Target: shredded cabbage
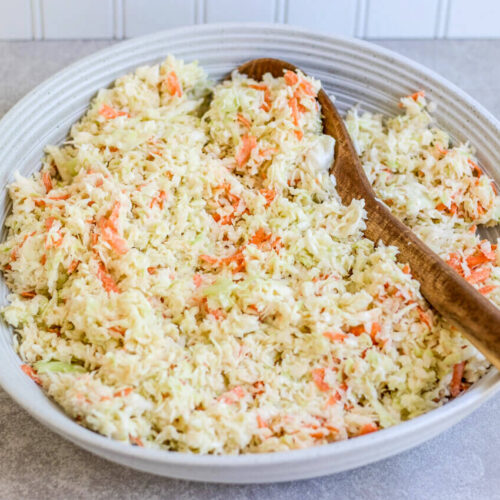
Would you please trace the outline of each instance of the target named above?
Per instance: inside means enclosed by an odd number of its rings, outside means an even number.
[[[170,58],[160,65],[144,67],[118,79],[112,88],[100,91],[62,146],[48,146],[41,171],[26,179],[18,175],[9,188],[14,210],[7,220],[8,237],[0,247],[0,264],[12,293],[2,315],[16,330],[16,347],[27,371],[72,418],[105,436],[143,446],[201,453],[266,452],[300,448],[349,438],[394,425],[442,405],[480,377],[489,366],[475,348],[426,304],[408,266],[396,263],[397,250],[363,238],[366,214],[361,200],[343,206],[329,170],[334,154],[334,139],[322,134],[321,111],[315,98],[321,82],[297,72],[257,82],[235,72],[231,80],[214,85],[198,65]],[[450,146],[449,136],[434,126],[421,93],[402,99],[404,113],[391,119],[352,110],[346,122],[378,196],[425,241],[499,306],[500,256],[497,247],[476,237],[474,223],[498,223],[500,202],[489,179],[476,164],[469,145]]]

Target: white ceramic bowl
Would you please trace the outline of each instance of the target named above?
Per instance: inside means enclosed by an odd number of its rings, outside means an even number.
[[[5,187],[16,169],[27,175],[39,168],[44,145],[64,140],[70,126],[84,113],[90,99],[98,89],[107,86],[119,76],[140,65],[158,62],[170,53],[187,60],[197,59],[213,78],[218,79],[240,63],[255,57],[273,56],[293,62],[310,74],[321,79],[327,91],[336,95],[338,108],[343,111],[359,101],[365,109],[391,114],[398,113],[397,98],[423,88],[438,105],[437,118],[440,125],[450,132],[455,140],[468,140],[477,147],[480,164],[500,183],[500,124],[493,116],[458,88],[427,69],[403,57],[365,42],[324,36],[293,28],[274,25],[229,24],[195,26],[163,32],[118,44],[80,61],[45,82],[20,101],[0,122],[0,194],[2,227],[9,205]],[[64,414],[20,369],[20,361],[12,347],[12,331],[3,324],[0,336],[0,384],[29,413],[52,430],[82,447],[105,458],[151,473],[192,480],[222,482],[272,482],[314,477],[357,467],[398,453],[431,438],[463,418],[500,389],[500,374],[493,369],[466,393],[443,407],[395,427],[350,440],[303,450],[276,453],[233,456],[204,456],[145,449],[113,441],[80,426]],[[0,285],[0,299],[5,305],[7,290],[3,281]]]

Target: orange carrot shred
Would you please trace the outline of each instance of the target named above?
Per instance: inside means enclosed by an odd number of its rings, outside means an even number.
[[[289,99],[288,103],[292,115],[292,119],[295,126],[298,127],[299,123],[299,116],[297,98],[293,97]]]
[[[24,292],[21,292],[20,295],[25,298],[34,298],[36,296],[36,292],[32,291],[28,291]]]
[[[456,397],[461,392],[462,386],[462,379],[464,371],[465,365],[465,361],[463,361],[454,365],[453,370],[452,379],[450,385],[450,393],[452,397]]]
[[[328,331],[323,333],[323,336],[327,338],[332,341],[336,342],[337,341],[342,342],[346,337],[346,335],[342,333],[328,332]]]
[[[110,220],[102,217],[99,221],[98,225],[101,232],[101,236],[105,242],[109,244],[117,253],[122,255],[128,252],[128,247],[126,241],[118,235],[114,225]]]
[[[498,285],[487,285],[489,286],[485,286],[477,290],[481,293],[481,294],[486,295],[498,288]]]
[[[361,335],[361,334],[365,333],[365,329],[363,325],[360,325],[352,327],[349,330],[349,332],[357,336]]]
[[[249,161],[251,154],[252,150],[256,147],[257,141],[255,137],[249,135],[245,135],[241,137],[241,144],[235,157],[237,162],[240,167],[244,166]]]
[[[482,174],[483,173],[480,167],[473,161],[469,158],[467,161],[471,168],[472,168],[473,172],[477,174],[477,177],[480,177]]]
[[[115,392],[113,395],[115,397],[125,397],[129,395],[133,390],[133,388],[126,388]]]
[[[102,283],[104,289],[108,292],[112,292],[119,293],[119,290],[112,276],[108,272],[105,267],[103,263],[99,263],[98,271],[97,272],[98,276]]]
[[[277,193],[276,192],[275,190],[271,189],[260,189],[260,194],[261,194],[265,197],[266,201],[266,206],[270,205],[275,198]]]
[[[193,281],[196,288],[199,288],[203,283],[203,277],[199,274],[195,274],[193,277]]]
[[[131,435],[129,435],[129,439],[132,444],[138,446],[143,447],[144,445],[142,441],[139,437],[135,437]]]
[[[326,391],[330,390],[330,386],[324,381],[325,372],[325,368],[320,368],[312,370],[312,377],[314,382],[320,391],[326,392]]]
[[[52,185],[51,177],[50,176],[49,172],[45,171],[42,174],[42,180],[46,190],[46,193],[49,193],[53,186]]]
[[[176,71],[172,71],[168,73],[166,81],[167,89],[170,94],[170,95],[175,96],[182,97],[182,91],[181,86],[176,73],[174,72]]]
[[[418,306],[417,309],[419,316],[420,320],[427,325],[430,330],[432,328],[432,324],[431,320],[429,316],[422,308],[423,307]]]
[[[359,434],[359,435],[363,435],[374,432],[379,430],[378,426],[376,424],[372,423],[368,423],[361,427]]]
[[[243,126],[247,128],[251,128],[251,122],[240,113],[237,113],[237,119]]]
[[[215,264],[219,262],[219,259],[203,254],[198,258],[210,264]]]
[[[316,94],[312,85],[309,81],[305,80],[301,80],[300,85],[299,83],[300,88],[304,91],[304,93],[310,96],[315,96]]]
[[[249,241],[249,244],[253,244],[257,246],[268,241],[271,237],[271,233],[266,233],[264,229],[260,228],[252,237]]]
[[[259,415],[257,415],[256,420],[257,418],[257,422],[258,428],[267,428],[268,426],[264,419]]]
[[[103,104],[99,111],[100,115],[107,119],[114,119],[120,116],[130,116],[129,113],[122,111],[118,111],[114,109],[106,104]]]
[[[42,385],[41,379],[38,377],[36,371],[30,366],[26,364],[22,364],[21,367],[22,371],[27,375],[36,383],[39,385]]]
[[[472,284],[476,284],[484,282],[490,275],[491,273],[491,269],[487,267],[484,267],[480,268],[474,269],[468,277],[466,277],[467,281]]]
[[[285,72],[284,77],[286,84],[290,86],[296,85],[298,81],[298,77],[296,73],[288,70],[288,71]]]
[[[68,268],[68,274],[72,274],[77,268],[79,266],[80,262],[79,260],[73,260],[70,264]]]
[[[370,335],[373,341],[375,341],[377,334],[380,333],[381,329],[381,325],[377,322],[373,322],[372,325],[370,333]]]

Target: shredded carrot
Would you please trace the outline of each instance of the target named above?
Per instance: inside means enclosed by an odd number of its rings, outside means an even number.
[[[249,160],[253,149],[257,146],[257,141],[255,137],[249,135],[245,135],[241,137],[241,144],[239,149],[235,157],[238,164],[241,167],[245,166]]]
[[[175,72],[176,71],[172,71],[168,73],[166,80],[167,89],[171,96],[177,95],[179,98],[182,97],[183,92],[177,75]]]
[[[247,128],[251,128],[251,122],[240,113],[237,113],[237,119],[243,126]]]
[[[203,254],[199,256],[200,260],[202,260],[210,264],[217,264],[219,261],[219,259],[214,257],[209,256],[204,254]]]
[[[450,393],[452,397],[456,397],[461,392],[462,386],[462,379],[464,371],[465,365],[465,361],[463,361],[454,365],[453,370],[452,379],[450,385]]]
[[[448,265],[453,268],[456,272],[463,276],[463,269],[461,265],[462,261],[460,255],[454,252],[450,253],[446,261]]]
[[[112,228],[116,231],[118,231],[117,227],[117,223],[119,218],[119,212],[121,205],[120,201],[116,201],[113,206],[111,214],[108,219],[111,224],[112,224]]]
[[[379,430],[378,426],[376,424],[372,423],[368,423],[361,427],[360,432],[359,430],[359,435],[363,435],[374,432]]]
[[[337,342],[341,342],[347,337],[344,333],[330,332],[328,331],[323,333],[323,336],[327,338],[332,341]]]
[[[296,127],[300,126],[299,125],[299,116],[297,98],[293,97],[288,100],[288,104],[290,108],[291,113],[293,122]]]
[[[487,285],[489,286],[485,286],[477,290],[481,293],[481,294],[486,295],[498,288],[498,285]]]
[[[410,266],[407,264],[405,264],[402,269],[403,273],[408,274],[410,274]]]
[[[114,397],[125,397],[129,395],[133,390],[133,388],[125,388],[114,393],[113,396]]]
[[[285,72],[284,77],[285,81],[287,85],[292,86],[298,83],[298,77],[296,73],[288,70],[288,71]]]
[[[242,248],[230,256],[225,258],[220,259],[220,262],[225,265],[229,265],[234,263],[235,265],[232,270],[233,273],[241,272],[245,270],[246,266],[245,256],[244,256]]]
[[[305,80],[301,80],[299,86],[303,91],[306,95],[312,96],[316,96],[316,92],[315,92],[313,87],[311,83],[310,82]]]
[[[303,131],[301,130],[294,130],[293,132],[296,136],[299,141],[303,138]]]
[[[266,242],[272,237],[271,233],[266,233],[264,229],[260,228],[252,237],[249,241],[249,244],[253,244],[257,246],[261,245],[261,244]]]
[[[261,194],[265,197],[266,201],[266,206],[269,206],[275,198],[277,193],[276,192],[275,190],[271,189],[260,189],[260,194]]]
[[[441,155],[445,156],[448,152],[448,150],[447,149],[443,149],[439,144],[436,144],[435,146],[437,150]]]
[[[331,389],[329,385],[324,381],[325,372],[325,368],[320,368],[312,370],[312,377],[315,384],[318,388],[321,391],[325,392]]]
[[[372,325],[370,333],[370,335],[373,341],[375,341],[377,334],[380,333],[381,329],[381,325],[377,322],[373,322]]]
[[[258,428],[267,428],[268,426],[265,420],[259,415],[257,415],[256,420],[257,418],[257,422]]]
[[[68,268],[68,274],[72,274],[77,268],[79,266],[80,262],[79,260],[73,260],[70,264]]]
[[[452,202],[448,208],[444,203],[439,203],[435,208],[440,211],[444,211],[453,214],[457,213],[458,209],[458,206],[455,204],[457,203]]]
[[[217,320],[225,319],[227,315],[226,316],[226,312],[222,309],[209,309],[207,313],[211,315]]]
[[[28,291],[24,292],[21,292],[20,295],[25,298],[34,298],[36,296],[36,292],[32,291]]]
[[[45,227],[46,231],[48,231],[50,230],[52,226],[55,221],[55,219],[54,217],[50,217],[46,219],[45,223]]]
[[[69,199],[71,195],[69,194],[62,194],[64,195],[53,196],[49,196],[48,199],[51,200],[56,201],[60,201]]]
[[[51,177],[50,176],[49,172],[45,171],[42,174],[42,180],[46,190],[46,193],[49,193],[53,186],[52,185]]]
[[[46,258],[46,254],[43,254],[40,260],[41,265],[45,265],[47,257]]]
[[[477,228],[477,226],[476,225],[472,225],[469,229],[469,232],[474,233],[476,232]]]
[[[472,168],[473,172],[477,174],[477,177],[480,177],[483,173],[480,167],[473,161],[469,158],[467,161],[471,168]]]
[[[420,320],[427,325],[429,329],[432,329],[432,322],[429,316],[420,305],[419,307],[418,305],[417,309],[419,316]]]
[[[478,266],[489,262],[495,259],[495,255],[493,251],[493,258],[489,258],[489,254],[487,255],[483,253],[475,254],[470,256],[466,258],[467,265],[471,268],[473,268]]]
[[[425,97],[425,91],[421,90],[410,95],[409,97],[415,101],[417,101],[417,99],[421,97]]]
[[[157,267],[148,267],[147,270],[150,275],[153,275],[157,273]]]
[[[259,90],[264,92],[264,102],[260,108],[267,112],[271,109],[271,101],[270,92],[267,86],[263,84],[253,84],[248,86],[256,90]]]
[[[357,336],[361,335],[361,334],[365,333],[365,329],[363,325],[360,325],[352,327],[349,330],[349,332]]]
[[[119,290],[112,276],[108,272],[105,267],[103,263],[99,263],[99,265],[97,273],[98,277],[101,281],[104,289],[108,292],[112,292],[119,293]]]
[[[109,244],[118,254],[122,255],[128,252],[128,246],[125,240],[119,236],[116,230],[115,226],[110,220],[105,218],[101,218],[98,223],[99,228],[101,232],[101,236],[105,242]]]
[[[195,274],[193,277],[193,281],[196,288],[199,288],[203,283],[203,279],[202,275],[198,274]]]
[[[165,199],[166,201],[167,196],[165,191],[161,190],[158,197],[153,198],[150,204],[151,209],[157,204],[161,210],[163,210],[164,204]]]
[[[325,404],[325,407],[332,406],[337,402],[341,400],[341,396],[339,392],[338,391],[331,395]]]
[[[132,444],[138,446],[143,447],[144,445],[142,441],[139,437],[135,437],[131,435],[129,435],[129,439]]]
[[[232,389],[221,395],[217,400],[229,404],[236,402],[235,397],[239,399],[243,398],[245,394],[243,389],[241,386],[237,386]]]
[[[470,275],[466,277],[467,281],[472,284],[476,284],[484,282],[490,275],[491,273],[491,268],[486,267],[483,267],[472,270],[472,271]]]
[[[271,148],[266,148],[259,151],[259,155],[263,157],[265,157],[272,154],[276,154],[279,152],[278,148],[270,147]]]
[[[106,104],[103,104],[99,111],[100,115],[107,119],[114,119],[121,116],[130,116],[129,113],[122,111],[118,111],[114,109]]]
[[[42,385],[41,379],[37,376],[37,372],[30,366],[26,364],[22,364],[21,367],[22,371],[27,375],[35,382],[39,385]]]
[[[122,336],[124,336],[126,332],[127,331],[123,328],[119,327],[110,327],[109,330],[110,330],[117,333]]]
[[[274,239],[271,243],[271,248],[278,254],[280,253],[280,249],[284,246],[282,242],[281,237],[278,236],[274,238]]]

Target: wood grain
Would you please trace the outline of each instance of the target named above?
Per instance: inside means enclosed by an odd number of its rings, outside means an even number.
[[[410,264],[413,277],[419,281],[422,294],[435,309],[452,324],[456,326],[483,354],[496,368],[500,370],[500,310],[481,294],[421,241],[413,232],[391,213],[385,205],[378,201],[364,171],[342,119],[332,102],[322,89],[317,96],[322,109],[324,132],[336,139],[335,156],[332,171],[337,181],[337,190],[344,204],[348,205],[354,199],[364,199],[367,213],[365,236],[373,241],[396,246],[399,250],[398,261]],[[238,67],[239,72],[259,81],[266,72],[275,77],[283,76],[284,70],[296,71],[295,65],[276,59],[264,58],[250,61]]]

